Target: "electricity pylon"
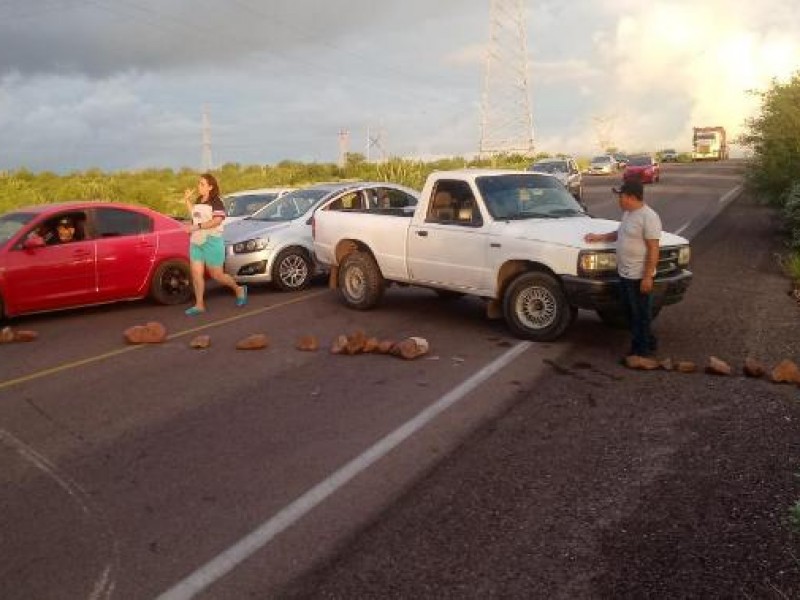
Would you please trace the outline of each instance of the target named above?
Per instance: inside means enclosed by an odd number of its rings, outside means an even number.
[[[524,0],[490,0],[490,30],[485,62],[485,74],[481,113],[481,130],[479,152],[483,157],[503,153],[534,154],[534,135],[529,83],[529,61],[524,13]]]
[[[211,145],[210,120],[208,106],[204,106],[202,121],[202,168],[204,172],[208,172],[213,169],[213,165]]]

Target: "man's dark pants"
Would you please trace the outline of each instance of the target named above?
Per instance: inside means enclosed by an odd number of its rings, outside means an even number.
[[[653,356],[657,348],[657,341],[651,332],[652,310],[653,298],[652,294],[642,294],[640,290],[641,280],[637,279],[629,279],[620,277],[620,295],[628,320],[632,337],[631,354],[642,356]]]

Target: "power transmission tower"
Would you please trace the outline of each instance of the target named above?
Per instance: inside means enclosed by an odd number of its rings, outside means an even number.
[[[338,166],[342,168],[346,167],[347,163],[347,159],[349,140],[349,130],[339,130],[339,157]]]
[[[500,153],[516,153],[533,156],[534,148],[533,121],[529,85],[529,62],[526,27],[524,16],[524,0],[490,0],[490,31],[485,64],[485,75],[481,113],[481,132],[479,150],[481,156],[489,156]]]
[[[595,133],[600,152],[607,152],[613,145],[613,135],[616,119],[616,115],[609,115],[605,116],[594,116],[593,119]]]
[[[210,120],[208,106],[204,106],[202,121],[202,166],[204,173],[213,170],[213,165],[211,145]]]
[[[384,143],[386,135],[385,130],[381,128],[375,134],[368,126],[367,131],[367,139],[366,158],[367,162],[371,162],[372,158],[372,150],[374,149],[380,154],[376,159],[377,162],[384,162],[387,158],[387,154]]]

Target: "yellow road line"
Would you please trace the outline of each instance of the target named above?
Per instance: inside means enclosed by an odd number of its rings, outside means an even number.
[[[0,381],[0,390],[62,372],[98,362],[148,346],[148,344],[128,346],[90,357],[49,368],[20,377],[3,381]],[[276,304],[252,310],[240,312],[234,316],[195,327],[168,335],[166,339],[171,340],[183,337],[202,331],[268,312],[314,298],[328,292],[328,289],[315,292]]]

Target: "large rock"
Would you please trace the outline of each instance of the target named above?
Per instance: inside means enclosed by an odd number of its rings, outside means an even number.
[[[793,383],[800,384],[800,368],[798,368],[797,364],[790,360],[784,358],[773,370],[771,374],[771,380],[776,383]]]
[[[748,377],[757,378],[761,378],[766,373],[766,369],[763,364],[752,358],[748,357],[745,361],[743,368],[743,373]]]
[[[241,340],[236,344],[236,349],[243,350],[258,350],[266,348],[269,343],[267,336],[264,334],[253,334]]]
[[[412,360],[429,353],[429,344],[426,339],[419,337],[409,337],[396,344],[391,350],[391,354],[408,360]]]
[[[299,338],[296,343],[296,349],[302,351],[313,352],[319,350],[319,341],[315,336],[311,335],[304,335]]]
[[[678,361],[675,365],[675,371],[682,373],[694,373],[697,371],[697,367],[695,363],[690,361]]]
[[[18,330],[14,332],[14,341],[19,342],[28,342],[36,340],[38,337],[38,332],[31,330]]]
[[[657,360],[652,358],[635,355],[630,355],[625,357],[625,366],[631,369],[644,370],[655,370],[661,368],[661,363]]]
[[[147,324],[134,326],[130,327],[124,331],[123,335],[127,343],[132,344],[153,344],[162,343],[166,340],[167,334],[166,328],[160,322],[148,322]]]
[[[709,361],[705,369],[706,373],[715,375],[730,376],[732,373],[732,369],[730,365],[724,361],[714,356],[710,356]]]
[[[345,348],[345,353],[351,355],[359,354],[363,352],[367,341],[367,337],[365,333],[359,330],[348,336],[348,341]]]
[[[193,338],[190,342],[190,347],[196,349],[205,349],[211,346],[211,339],[209,335],[200,335]]]
[[[348,337],[342,334],[336,337],[331,346],[330,351],[333,354],[340,354],[344,353],[346,348],[348,344]]]
[[[14,331],[10,326],[6,326],[0,330],[0,343],[9,343],[14,341]]]

